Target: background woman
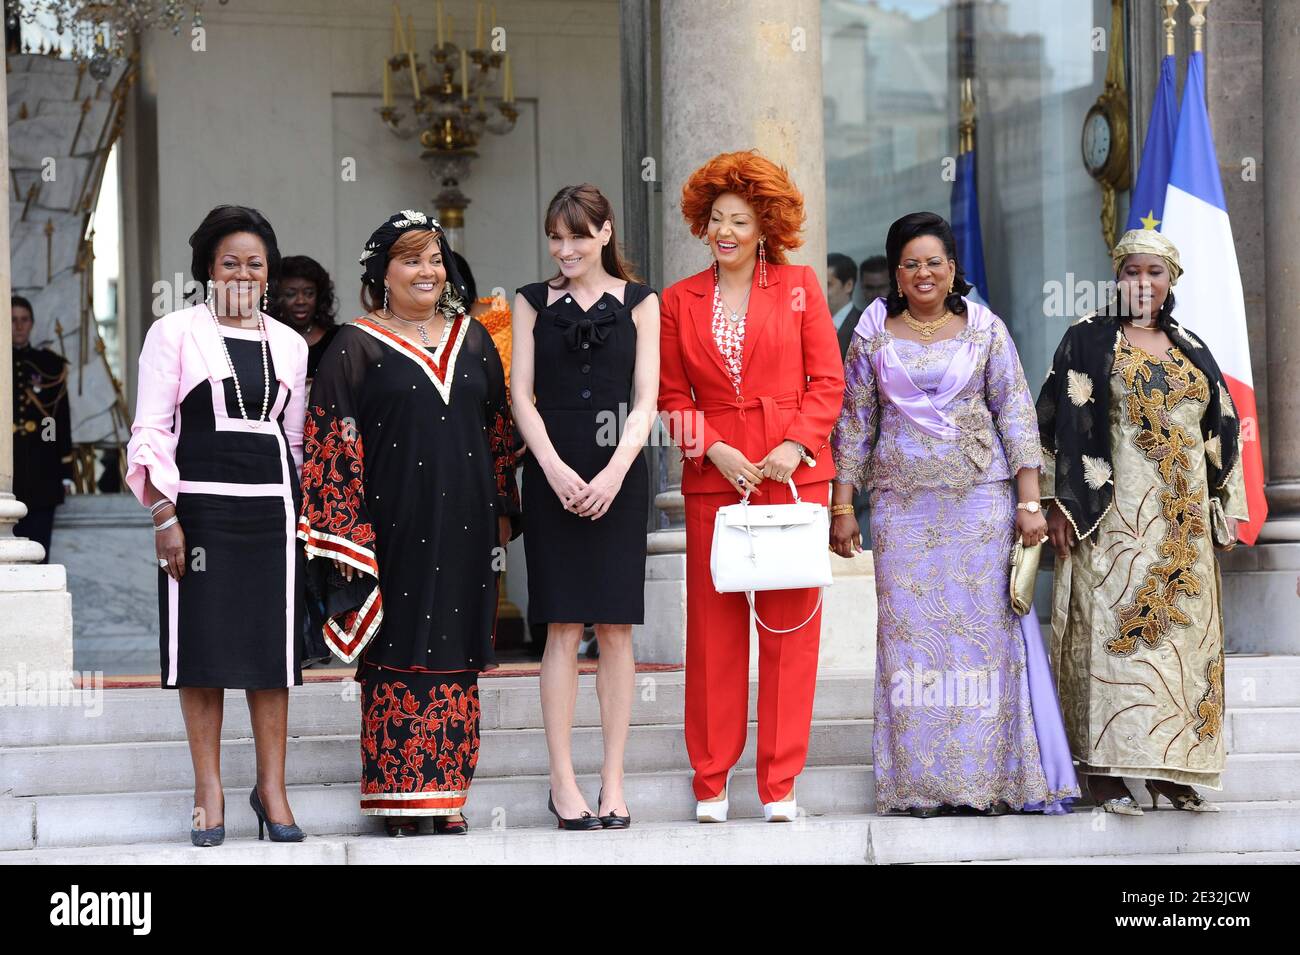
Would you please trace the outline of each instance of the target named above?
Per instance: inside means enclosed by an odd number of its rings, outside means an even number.
[[[873,745],[877,811],[906,810],[923,817],[962,805],[991,814],[1024,809],[1064,812],[1062,801],[1079,795],[1034,613],[1017,618],[1009,601],[1009,558],[1015,536],[1032,545],[1047,535],[1038,500],[1039,445],[1031,397],[1014,345],[1003,323],[991,311],[968,299],[951,229],[940,216],[920,211],[893,222],[886,238],[891,293],[867,307],[848,352],[846,398],[833,441],[837,467],[831,545],[842,557],[862,548],[851,501],[854,489],[870,488],[871,526],[879,611]]]
[[[321,358],[339,328],[335,323],[335,300],[333,284],[327,271],[316,260],[304,255],[283,257],[275,302],[277,318],[301,334],[308,345],[308,384],[314,378]]]
[[[530,622],[550,624],[541,672],[542,706],[551,763],[552,810],[561,828],[625,828],[631,823],[623,791],[623,761],[635,682],[631,626],[643,623],[648,475],[642,449],[654,420],[659,376],[659,310],[654,290],[636,281],[618,251],[611,204],[594,185],[584,184],[562,188],[550,202],[544,222],[551,256],[559,269],[552,279],[519,288],[514,311],[512,393],[526,398],[517,404],[517,422],[529,451],[524,467],[524,541],[528,564]],[[597,677],[604,741],[602,788],[595,818],[579,790],[572,765],[570,737],[577,690],[577,653],[585,623],[594,623],[601,651]]]
[[[300,493],[307,346],[299,335],[264,315],[269,287],[277,275],[279,254],[273,229],[259,211],[237,206],[213,208],[190,238],[193,278],[207,289],[204,303],[167,314],[150,326],[141,354],[137,412],[128,449],[127,485],[152,514],[159,571],[162,686],[178,687],[195,771],[194,845],[219,845],[224,838],[224,801],[220,775],[220,738],[225,688],[245,688],[257,746],[257,784],[249,797],[260,825],[269,822],[273,841],[302,840],[287,801],[284,777],[288,687],[300,684],[301,554],[292,534]]]
[[[519,507],[513,471],[513,432],[500,360],[484,327],[465,313],[464,296],[440,225],[419,211],[403,210],[375,230],[362,253],[362,300],[369,313],[343,326],[317,371],[305,429],[304,503],[297,533],[307,544],[309,584],[325,600],[327,641],[344,661],[357,660],[362,704],[362,813],[385,817],[390,835],[414,833],[416,816],[433,816],[435,832],[464,833],[468,827],[461,813],[478,757],[478,673],[495,666],[493,639],[497,598],[496,579]]]
[[[335,323],[335,301],[333,284],[324,267],[308,256],[287,256],[282,258],[276,296],[273,302],[276,318],[302,335],[308,346],[307,385],[309,390],[322,356],[339,328]],[[319,600],[304,591],[305,610],[304,614],[302,664],[304,668],[329,664],[333,659],[323,639],[324,610]]]
[[[700,822],[727,820],[729,775],[746,745],[750,611],[745,593],[716,593],[709,570],[715,511],[751,491],[763,504],[792,502],[787,480],[793,479],[803,500],[825,504],[834,469],[827,445],[843,394],[843,370],[834,327],[816,270],[786,264],[785,252],[799,245],[804,213],[802,197],[784,169],[752,151],[717,155],[689,177],[682,191],[682,211],[691,230],[713,253],[713,265],[664,291],[659,408],[687,463],[681,484],[686,501],[687,565],[686,737]],[[805,764],[815,688],[821,622],[818,590],[805,588],[757,593],[757,613],[768,626],[791,632],[775,633],[759,624],[757,783],[767,820],[790,821],[797,813],[794,781]]]
[[[1041,494],[1053,502],[1048,519],[1052,545],[1058,556],[1053,621],[1053,651],[1071,747],[1096,801],[1109,812],[1142,814],[1120,777],[1142,778],[1155,806],[1159,793],[1180,810],[1216,811],[1190,784],[1219,789],[1224,760],[1224,646],[1219,580],[1212,547],[1234,545],[1237,519],[1248,519],[1239,456],[1239,424],[1225,382],[1209,350],[1172,318],[1175,300],[1171,287],[1182,273],[1176,247],[1154,230],[1131,230],[1112,251],[1119,296],[1101,313],[1083,318],[1066,331],[1038,400],[1038,419],[1047,460]]]

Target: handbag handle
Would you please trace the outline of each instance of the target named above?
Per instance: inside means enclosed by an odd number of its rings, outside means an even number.
[[[819,594],[816,604],[808,617],[800,624],[790,629],[774,629],[763,622],[756,609],[753,591],[745,591],[747,600],[755,618],[764,628],[775,634],[783,634],[795,632],[808,624],[818,612],[822,605],[824,594],[824,588],[819,588]]]
[[[750,490],[747,490],[742,498],[740,503],[745,506],[746,523],[745,528],[749,540],[750,548],[749,559],[756,562],[757,558],[754,548],[752,529],[748,522],[748,515],[747,510],[749,502],[749,498]],[[798,494],[796,486],[791,477],[787,482],[790,488],[796,504],[801,504],[803,503]]]
[[[803,503],[798,493],[796,486],[792,478],[787,479],[787,483],[791,491],[795,503],[801,504]],[[741,499],[741,503],[748,505],[750,495],[754,489],[748,486]]]

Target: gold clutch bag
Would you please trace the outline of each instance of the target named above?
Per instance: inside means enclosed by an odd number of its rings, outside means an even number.
[[[1210,508],[1211,530],[1213,545],[1223,549],[1231,549],[1236,543],[1229,529],[1226,514],[1219,498],[1211,497],[1209,504]]]
[[[1013,610],[1017,616],[1023,616],[1029,613],[1033,602],[1036,579],[1043,543],[1026,547],[1018,538],[1013,545],[1011,555],[1010,582],[1010,599]]]

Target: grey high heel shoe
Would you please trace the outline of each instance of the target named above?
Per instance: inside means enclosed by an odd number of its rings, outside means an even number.
[[[210,847],[219,846],[224,842],[225,834],[224,824],[204,829],[191,828],[190,833],[192,845],[196,847]],[[201,815],[202,811],[196,806],[191,820]]]
[[[224,842],[225,834],[224,824],[206,829],[190,829],[191,844],[196,847],[210,847],[219,846]]]
[[[305,834],[297,824],[281,824],[269,820],[255,788],[250,793],[249,802],[258,819],[259,827],[258,840],[262,841],[265,829],[269,829],[271,842],[302,842],[305,838]]]
[[[1144,785],[1152,799],[1152,810],[1158,809],[1159,797],[1164,796],[1176,810],[1196,812],[1219,812],[1220,808],[1207,800],[1193,790],[1189,792],[1177,793],[1171,796],[1160,792],[1151,780],[1147,780]]]

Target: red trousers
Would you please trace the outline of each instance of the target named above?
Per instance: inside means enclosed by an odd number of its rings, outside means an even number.
[[[734,493],[685,494],[687,549],[687,626],[685,688],[685,739],[694,774],[693,789],[698,800],[722,795],[729,770],[739,761],[746,742],[749,678],[750,610],[745,593],[716,593],[709,566],[716,509],[739,501]],[[778,634],[758,625],[759,665],[757,757],[757,788],[763,803],[787,799],[806,761],[816,684],[821,618],[821,608],[805,625],[790,633]],[[784,630],[804,622],[818,601],[818,589],[756,592],[755,608],[766,624]],[[767,480],[762,483],[760,504],[792,503],[789,488]],[[819,482],[799,487],[801,500],[827,504],[830,484]]]

